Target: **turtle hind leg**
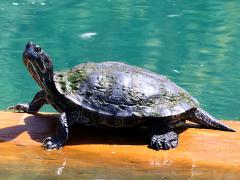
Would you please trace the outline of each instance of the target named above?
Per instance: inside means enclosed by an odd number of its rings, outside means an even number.
[[[150,123],[149,131],[150,139],[150,147],[153,149],[158,150],[163,149],[161,150],[166,150],[171,149],[177,147],[178,143],[178,135],[173,129],[169,128],[169,127],[167,122],[163,122],[160,120],[152,120]]]
[[[219,130],[235,132],[236,131],[232,129],[223,124],[207,112],[200,108],[197,108],[190,112],[189,116],[186,118],[190,121],[194,122],[207,128],[210,128]]]

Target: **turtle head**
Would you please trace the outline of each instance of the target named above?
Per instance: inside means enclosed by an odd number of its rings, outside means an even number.
[[[32,76],[37,82],[41,87],[46,88],[46,82],[50,82],[53,81],[53,68],[51,60],[47,54],[43,51],[41,47],[31,42],[28,42],[23,53],[23,61],[26,66],[28,70]]]

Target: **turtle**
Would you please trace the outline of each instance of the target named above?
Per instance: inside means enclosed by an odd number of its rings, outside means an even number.
[[[46,138],[43,142],[44,149],[58,149],[63,147],[69,138],[70,127],[78,123],[88,126],[118,128],[141,126],[147,127],[149,134],[149,147],[155,150],[166,150],[176,148],[178,144],[179,135],[177,128],[188,120],[198,124],[206,128],[234,132],[234,130],[223,124],[218,120],[200,107],[199,102],[185,90],[177,85],[168,78],[164,76],[142,68],[124,63],[113,61],[109,61],[97,63],[91,62],[87,62],[77,65],[70,69],[59,72],[54,72],[51,58],[48,55],[40,46],[28,41],[23,52],[23,61],[31,75],[40,87],[41,91],[37,92],[32,101],[28,103],[21,103],[8,108],[18,112],[37,113],[44,104],[50,104],[60,113],[57,125],[57,131],[55,135]]]

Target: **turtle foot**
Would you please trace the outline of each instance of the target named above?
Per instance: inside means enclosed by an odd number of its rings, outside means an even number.
[[[172,148],[176,148],[178,144],[178,134],[176,132],[172,131],[165,134],[159,135],[154,135],[151,137],[151,141],[150,145],[152,149],[158,150],[162,149],[163,150],[167,150]]]
[[[47,137],[43,142],[43,148],[46,149],[58,149],[62,148],[65,142],[64,138],[53,136],[55,137]]]
[[[7,111],[12,110],[15,112],[25,112],[30,113],[29,110],[29,104],[27,103],[25,104],[18,104],[14,106],[11,106],[6,109]]]

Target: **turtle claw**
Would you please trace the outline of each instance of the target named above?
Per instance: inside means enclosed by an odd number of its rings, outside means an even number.
[[[151,145],[150,143],[151,148],[155,149],[156,150],[160,150],[160,149],[164,150],[168,150],[172,148],[175,148],[178,144],[178,137],[177,133],[176,133],[172,131],[165,134],[159,135],[153,135],[151,139]]]
[[[63,138],[55,137],[47,137],[43,142],[43,148],[46,149],[58,149],[62,148],[65,141],[66,140],[61,139]]]
[[[18,105],[8,107],[6,110],[7,111],[13,110],[13,112],[28,112],[29,106],[29,104],[16,104]]]

